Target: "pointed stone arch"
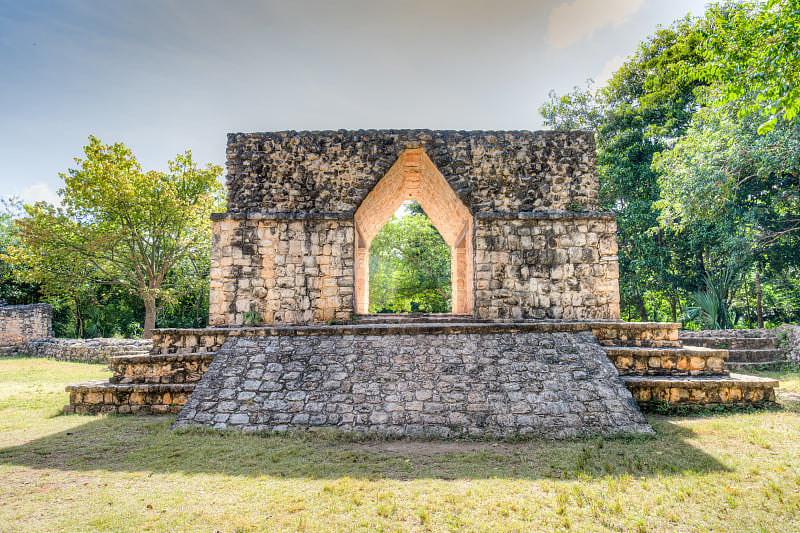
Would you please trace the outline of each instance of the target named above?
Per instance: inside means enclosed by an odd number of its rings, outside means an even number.
[[[363,314],[368,312],[369,300],[369,249],[373,239],[404,201],[414,200],[418,202],[451,250],[452,313],[473,313],[474,287],[473,217],[468,207],[460,200],[444,177],[422,148],[405,149],[394,164],[369,193],[358,208],[354,218],[356,234],[355,261],[355,308],[357,313]]]

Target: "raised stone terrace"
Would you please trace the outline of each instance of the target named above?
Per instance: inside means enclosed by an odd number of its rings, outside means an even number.
[[[406,413],[417,407],[416,384],[406,391],[388,390],[400,383],[429,383],[431,398],[453,393],[441,381],[442,363],[425,347],[423,361],[404,352],[404,348],[421,341],[454,359],[448,371],[464,384],[479,365],[495,366],[506,358],[504,374],[485,375],[469,387],[473,394],[486,395],[491,387],[535,382],[529,396],[528,413],[494,412],[492,416],[533,414],[549,402],[563,403],[564,415],[584,416],[574,398],[555,400],[544,393],[550,388],[561,389],[568,383],[573,391],[599,390],[599,383],[587,381],[586,369],[572,368],[579,376],[565,372],[576,353],[603,353],[607,368],[595,360],[587,368],[603,368],[605,384],[621,383],[639,405],[693,406],[763,404],[775,401],[777,381],[731,374],[725,368],[726,350],[683,346],[678,334],[679,323],[627,323],[619,321],[481,321],[465,315],[366,315],[357,320],[335,325],[279,326],[166,330],[156,330],[152,354],[110,358],[114,376],[110,381],[71,385],[68,411],[81,413],[104,412],[127,413],[179,413],[198,385],[205,390],[205,399],[180,417],[181,425],[201,424],[244,429],[262,429],[312,425],[345,425],[351,429],[399,432],[401,425],[393,414],[357,425],[355,418],[312,418],[304,407],[314,409],[322,403],[336,404],[340,410],[361,405],[382,413],[373,403],[364,403],[352,389],[355,377],[368,382],[367,377],[359,374],[358,364],[377,364],[372,393],[382,398],[380,406]],[[538,413],[540,425],[521,423],[520,428],[548,435],[581,434],[580,425],[562,425],[560,416]],[[443,435],[460,419],[464,433],[481,433],[469,405],[466,398],[447,396],[463,408],[446,409],[463,415],[435,425]],[[555,343],[554,335],[560,339],[561,348],[544,348],[540,353],[514,343],[497,348],[513,338],[523,338],[540,348]],[[606,422],[586,426],[597,432],[610,432],[626,424]],[[339,357],[318,345],[322,342],[348,344]],[[500,400],[496,395],[493,404],[510,411],[514,391]],[[490,433],[509,434],[509,427],[498,423],[490,427]],[[280,352],[285,359],[268,363],[264,358]],[[248,410],[257,396],[261,407],[255,413]],[[401,365],[403,373],[384,373],[395,365]],[[308,413],[309,417],[287,418],[287,413]],[[480,337],[494,345],[478,347]],[[340,395],[332,403],[334,382]],[[350,383],[350,391],[341,391],[342,383]],[[369,358],[380,351],[380,363]],[[216,374],[203,377],[216,364]],[[480,360],[480,353],[496,353]],[[214,359],[222,350],[224,359]]]

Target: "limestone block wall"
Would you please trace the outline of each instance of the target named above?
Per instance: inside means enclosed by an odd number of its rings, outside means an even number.
[[[0,344],[18,344],[33,339],[53,337],[52,322],[52,306],[48,304],[33,304],[29,305],[0,306]]]
[[[778,346],[783,349],[788,359],[789,359],[795,363],[800,363],[800,325],[795,325],[785,324],[776,329],[780,340]]]
[[[241,218],[216,220],[213,223],[209,325],[243,325],[248,312],[258,313],[263,322],[309,323],[351,318],[353,310],[354,274],[354,255],[355,247],[353,221],[344,220]]]
[[[475,268],[476,274],[475,313],[479,318],[494,319],[619,319],[618,269],[615,219],[596,213],[575,213],[571,215],[562,214],[557,217],[535,217],[512,219],[478,218],[475,233]]]

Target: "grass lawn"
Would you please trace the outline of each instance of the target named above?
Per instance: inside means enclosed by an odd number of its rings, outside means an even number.
[[[782,410],[684,416],[650,416],[657,438],[503,441],[352,440],[340,435],[320,433],[289,436],[263,436],[170,431],[171,417],[99,416],[61,415],[58,411],[68,400],[64,384],[111,375],[103,366],[34,359],[0,358],[0,532],[170,531],[235,532],[264,531],[448,531],[793,532],[800,531],[800,402],[800,372],[784,371],[777,375],[788,392]]]

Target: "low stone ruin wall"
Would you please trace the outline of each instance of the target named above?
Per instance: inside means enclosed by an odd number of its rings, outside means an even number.
[[[53,337],[52,322],[52,306],[48,304],[33,304],[31,305],[16,305],[12,306],[0,305],[0,345],[14,345],[34,339]]]
[[[46,338],[28,341],[16,347],[15,351],[6,355],[48,358],[63,361],[99,363],[107,363],[109,357],[114,356],[137,354],[150,351],[153,345],[151,340],[135,339],[96,338],[90,339]]]
[[[778,348],[783,349],[788,359],[796,363],[800,364],[800,325],[793,325],[785,324],[774,330],[776,331]]]
[[[678,334],[681,338],[692,337],[706,337],[721,338],[725,337],[736,338],[766,338],[775,336],[776,330],[767,328],[761,328],[759,329],[721,329],[701,330],[697,331],[687,330],[682,331]]]
[[[229,336],[178,417],[175,428],[201,425],[221,429],[279,431],[326,425],[348,431],[404,435],[432,434],[441,436],[480,435],[503,436],[525,434],[552,437],[597,434],[652,432],[595,336],[589,332],[542,333],[495,325],[496,332],[470,333],[468,328],[433,334],[429,328],[387,330],[344,328],[339,332],[327,330],[303,330],[303,334],[286,335],[262,330],[263,337]]]

